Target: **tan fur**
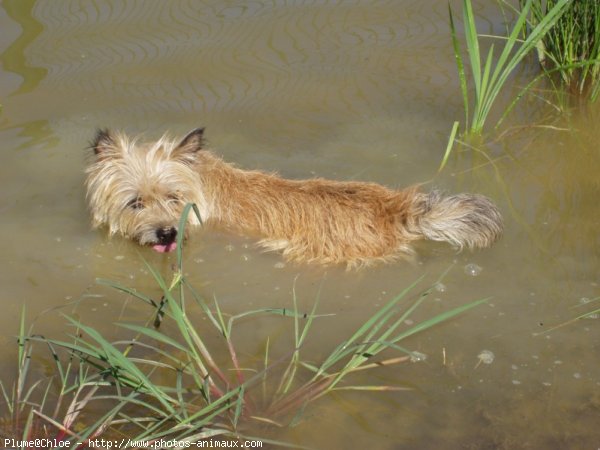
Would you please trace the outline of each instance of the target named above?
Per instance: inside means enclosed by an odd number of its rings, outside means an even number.
[[[93,145],[97,157],[87,170],[87,194],[94,226],[107,225],[111,234],[121,234],[144,245],[168,244],[172,242],[183,207],[190,201],[198,206],[203,224],[215,224],[239,233],[257,236],[265,249],[282,251],[287,260],[305,263],[333,264],[344,263],[350,267],[392,260],[412,252],[409,242],[420,239],[447,241],[458,247],[485,247],[491,245],[502,233],[502,219],[496,207],[485,196],[466,194],[444,197],[437,192],[422,193],[415,187],[402,190],[394,190],[374,183],[333,181],[324,179],[288,180],[274,174],[239,169],[204,149],[202,138],[203,129],[193,131],[179,143],[163,137],[155,143],[139,144],[123,135],[100,130]],[[190,224],[200,224],[191,213]]]

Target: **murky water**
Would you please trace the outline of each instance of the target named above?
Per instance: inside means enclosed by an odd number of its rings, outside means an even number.
[[[317,362],[390,298],[424,273],[423,288],[452,266],[440,289],[419,310],[415,321],[480,298],[491,297],[489,303],[402,343],[429,356],[425,361],[363,372],[351,380],[356,383],[400,385],[413,390],[389,393],[341,392],[308,407],[300,425],[273,431],[255,430],[279,439],[317,448],[598,448],[600,440],[597,424],[600,417],[600,322],[592,319],[580,320],[546,334],[537,334],[586,312],[585,300],[600,296],[599,117],[598,107],[547,128],[535,127],[553,111],[532,100],[521,103],[512,115],[512,126],[527,126],[485,147],[488,157],[476,149],[458,148],[441,175],[436,175],[453,120],[462,120],[462,108],[448,28],[447,3],[434,0],[358,1],[47,1],[5,0],[0,6],[0,143],[0,233],[2,237],[0,373],[5,380],[14,372],[14,337],[22,305],[26,305],[30,322],[41,313],[34,326],[38,332],[57,337],[68,331],[56,312],[73,312],[115,339],[120,335],[112,322],[146,317],[148,309],[96,285],[96,277],[113,279],[151,293],[157,293],[141,257],[167,274],[173,259],[91,230],[84,200],[83,169],[89,156],[86,147],[96,127],[111,127],[155,137],[165,131],[179,134],[202,124],[214,150],[242,167],[275,170],[286,176],[368,180],[399,187],[421,181],[453,192],[470,191],[489,195],[500,205],[506,220],[505,237],[491,250],[457,254],[444,245],[420,244],[418,262],[382,266],[360,272],[285,265],[277,254],[261,254],[248,239],[217,233],[195,235],[186,248],[186,268],[193,284],[208,298],[216,296],[222,309],[233,314],[261,307],[291,307],[294,279],[301,311],[310,311],[320,289],[320,312],[337,315],[319,319],[303,351],[306,358]],[[289,351],[293,344],[293,322],[285,319],[243,324],[235,333],[249,359],[261,358],[267,336]],[[491,2],[481,2],[476,9],[481,32],[502,32],[502,17]],[[526,72],[513,79],[515,89],[526,84]]]

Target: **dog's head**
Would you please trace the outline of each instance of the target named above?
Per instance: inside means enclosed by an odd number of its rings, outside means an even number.
[[[207,209],[203,195],[201,177],[197,160],[198,154],[203,148],[203,128],[192,130],[182,141],[173,141],[164,136],[156,142],[141,143],[121,133],[113,133],[108,130],[98,130],[91,146],[94,152],[93,161],[87,168],[87,197],[94,227],[106,225],[111,235],[120,234],[141,244],[151,246],[158,252],[168,252],[175,249],[179,220],[186,203],[195,203],[201,212]],[[200,224],[194,214],[189,214],[188,219],[190,224]]]

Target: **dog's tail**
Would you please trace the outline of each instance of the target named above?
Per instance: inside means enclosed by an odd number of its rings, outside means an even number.
[[[497,207],[485,196],[474,194],[460,194],[448,196],[444,196],[438,191],[433,191],[428,194],[416,193],[414,221],[411,228],[426,239],[437,241],[445,241],[460,249],[465,247],[472,248],[481,248],[490,246],[501,236],[503,229],[503,220]]]

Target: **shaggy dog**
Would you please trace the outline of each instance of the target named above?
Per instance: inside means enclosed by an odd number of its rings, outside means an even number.
[[[487,247],[497,240],[503,229],[501,216],[496,206],[486,197],[474,194],[442,195],[437,191],[422,193],[416,186],[397,191],[375,183],[334,181],[325,179],[287,180],[275,174],[240,169],[226,162],[205,148],[202,127],[192,131],[180,141],[173,141],[164,136],[156,142],[141,143],[122,134],[100,129],[93,142],[94,159],[87,169],[87,195],[94,227],[106,225],[111,235],[116,233],[162,252],[169,252],[176,248],[177,228],[182,211],[187,202],[196,204],[200,213],[201,222],[191,213],[188,219],[191,225],[214,224],[236,232],[260,237],[260,245],[269,250],[280,250],[287,260],[305,263],[332,264],[344,263],[351,267],[392,260],[412,252],[410,242],[421,239],[445,241],[459,248]]]

